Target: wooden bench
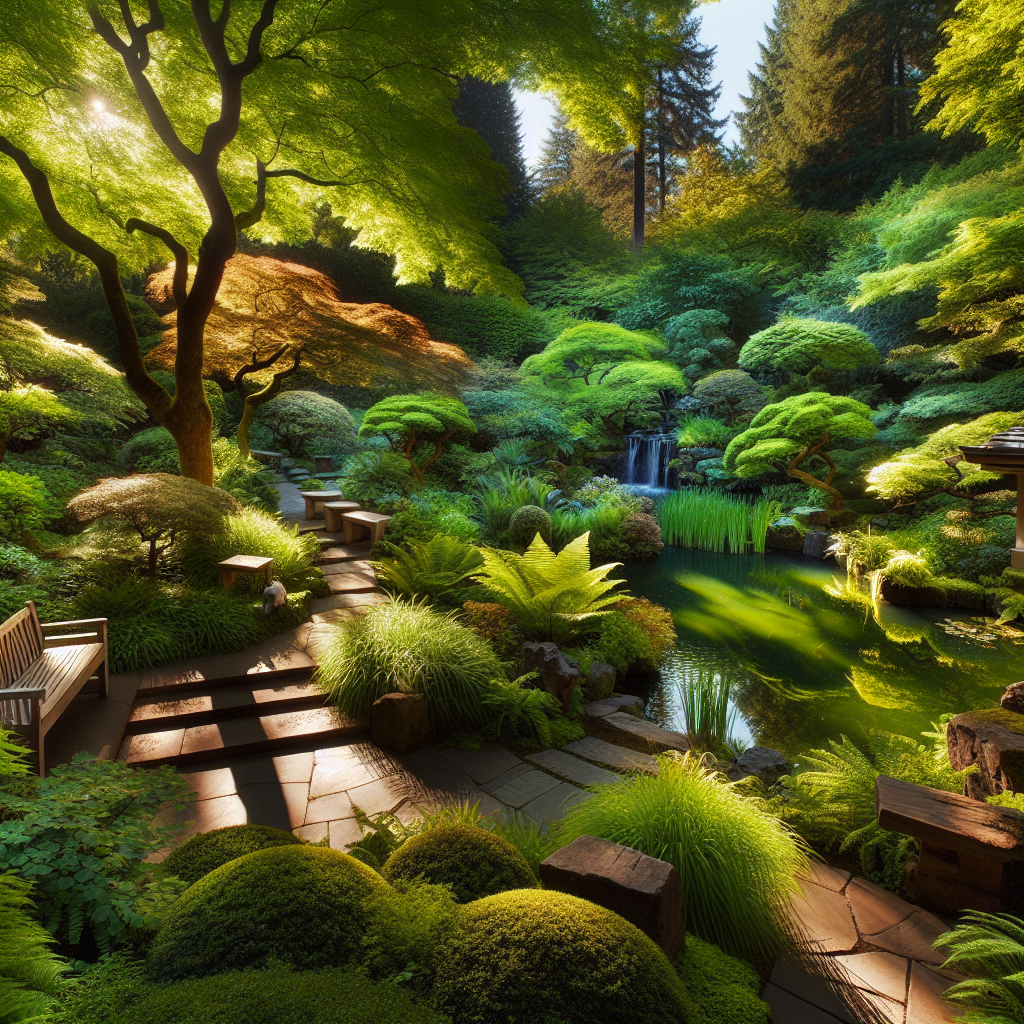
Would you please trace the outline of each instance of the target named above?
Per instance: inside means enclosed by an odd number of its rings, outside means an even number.
[[[358,511],[360,507],[357,501],[329,501],[324,503],[325,528],[327,532],[339,533],[343,530],[342,514],[349,512]]]
[[[344,545],[350,545],[359,540],[365,540],[368,536],[371,548],[379,543],[383,538],[386,525],[390,522],[391,516],[383,514],[362,511],[344,512],[341,517],[344,534]]]
[[[305,503],[305,518],[309,520],[323,517],[323,513],[317,513],[316,505],[331,501],[338,501],[343,499],[343,493],[335,488],[331,490],[318,490],[303,491],[302,495]]]
[[[218,562],[219,581],[222,587],[229,589],[234,585],[236,576],[241,575],[264,576],[266,586],[271,586],[273,571],[273,557],[236,555]]]
[[[106,699],[108,684],[107,620],[103,618],[45,623],[40,623],[34,602],[28,601],[24,609],[0,624],[0,721],[4,728],[19,733],[36,753],[38,773],[46,775],[45,735],[89,679],[99,676],[99,696]]]
[[[1024,814],[1014,809],[988,805],[972,798],[882,776],[876,779],[876,813],[879,827],[919,838],[921,854],[913,881],[914,895],[938,908],[951,912],[971,909],[992,912],[1008,911],[1019,915],[1024,907]]]

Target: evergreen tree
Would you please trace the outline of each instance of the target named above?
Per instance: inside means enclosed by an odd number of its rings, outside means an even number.
[[[453,111],[458,122],[463,126],[476,132],[488,147],[492,159],[503,166],[508,174],[510,187],[503,199],[511,217],[521,212],[528,198],[528,183],[525,162],[523,155],[520,117],[509,81],[491,82],[470,76],[459,82],[459,94],[453,103]]]
[[[568,116],[560,109],[554,117],[546,138],[541,147],[540,155],[530,179],[543,195],[559,187],[568,183],[572,174],[572,154],[580,140],[577,132],[568,127]]]
[[[603,224],[613,234],[620,237],[629,237],[634,225],[634,197],[633,154],[629,151],[609,154],[595,149],[581,140],[574,147],[570,160],[570,184],[578,189],[590,205],[600,211]]]

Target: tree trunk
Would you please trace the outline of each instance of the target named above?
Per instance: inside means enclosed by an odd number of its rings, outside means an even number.
[[[898,90],[896,113],[896,136],[901,141],[906,140],[908,131],[907,102],[907,96],[905,91],[906,63],[904,55],[902,41],[898,41],[896,51],[896,83]]]
[[[882,87],[882,112],[881,133],[883,139],[893,138],[894,134],[894,109],[895,105],[894,86],[894,54],[892,44],[890,40],[883,48]]]
[[[831,498],[831,510],[841,510],[843,503],[842,494],[835,488],[831,486],[831,481],[835,475],[835,465],[827,455],[822,454],[819,450],[826,442],[822,441],[818,445],[806,447],[796,455],[786,469],[787,475],[824,492]],[[827,479],[823,481],[798,467],[813,455],[820,455],[831,467]]]
[[[284,378],[297,370],[301,360],[301,351],[295,355],[292,366],[275,374],[266,386],[250,395],[244,395],[244,378],[247,372],[253,372],[247,367],[243,367],[235,377],[235,384],[244,396],[242,415],[236,435],[238,449],[243,459],[248,459],[250,455],[249,432],[258,408],[265,404],[279,393]],[[260,362],[254,353],[252,368],[257,369],[271,365],[274,360]],[[283,353],[278,352],[275,359]]]
[[[148,575],[151,580],[156,580],[158,573],[158,558],[157,537],[151,537],[149,541],[148,566]]]
[[[633,221],[632,242],[634,250],[638,252],[642,250],[644,245],[646,200],[645,192],[646,180],[646,154],[642,123],[634,146],[633,167]]]

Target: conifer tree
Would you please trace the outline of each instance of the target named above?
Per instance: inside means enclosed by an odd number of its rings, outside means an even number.
[[[577,132],[568,127],[568,115],[559,110],[553,119],[547,135],[542,145],[535,169],[531,177],[533,182],[542,194],[546,194],[558,187],[568,183],[572,174],[572,155],[580,140]]]
[[[775,150],[779,119],[782,113],[783,99],[781,76],[787,65],[785,41],[795,0],[776,0],[773,22],[765,26],[766,42],[759,43],[760,59],[755,70],[748,73],[750,96],[740,96],[745,109],[735,115],[742,145],[748,154],[758,160],[776,163]]]

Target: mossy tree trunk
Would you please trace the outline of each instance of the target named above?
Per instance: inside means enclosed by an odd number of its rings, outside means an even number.
[[[284,379],[298,369],[302,356],[302,349],[295,350],[292,354],[292,364],[275,373],[269,383],[262,388],[250,394],[245,393],[244,378],[249,374],[270,367],[288,353],[288,345],[279,348],[267,357],[261,359],[254,349],[249,365],[242,366],[234,376],[234,384],[239,393],[243,395],[243,410],[236,436],[238,449],[244,460],[250,457],[249,432],[258,409],[279,393]]]
[[[832,484],[838,468],[827,453],[821,450],[828,440],[827,438],[814,445],[806,447],[799,452],[788,465],[786,470],[787,475],[823,492],[829,496],[831,510],[842,510],[843,496]],[[823,460],[829,468],[825,480],[820,479],[804,469],[800,468],[809,458],[817,457]]]

